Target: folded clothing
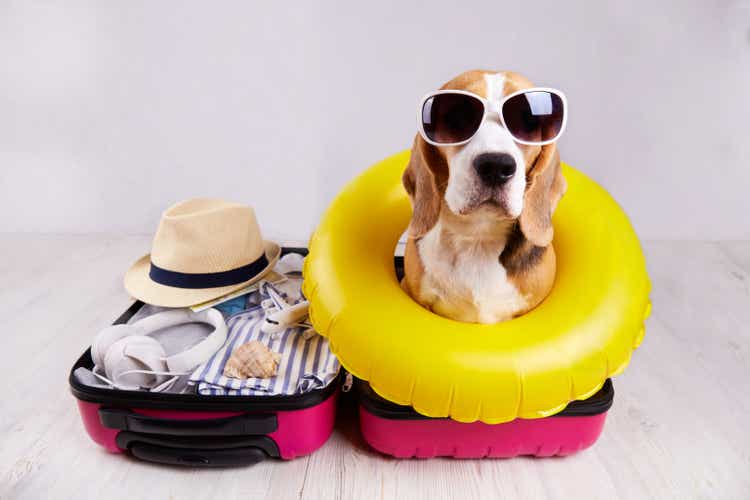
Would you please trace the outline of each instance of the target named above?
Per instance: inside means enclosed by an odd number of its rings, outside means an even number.
[[[214,306],[226,319],[228,330],[227,341],[207,362],[199,366],[188,375],[178,377],[165,392],[174,393],[198,393],[204,395],[261,395],[265,396],[301,394],[327,386],[335,380],[340,368],[339,362],[330,351],[327,339],[316,334],[310,335],[309,324],[286,329],[274,334],[264,334],[260,330],[265,320],[266,311],[273,312],[268,303],[272,302],[277,306],[280,297],[286,305],[297,304],[304,299],[301,290],[302,256],[292,253],[281,258],[273,270],[285,278],[273,284],[262,280],[257,289]],[[224,367],[235,349],[252,340],[262,342],[272,351],[279,353],[281,357],[276,376],[266,379],[253,378],[245,380],[228,378],[223,375]],[[160,330],[151,335],[161,343],[168,355],[186,350],[206,337],[211,330],[209,325],[201,323],[189,323]],[[89,369],[81,367],[73,374],[80,383],[94,387],[110,388]],[[128,322],[131,323],[168,309],[163,307],[144,304]],[[261,304],[266,301],[266,310]]]
[[[304,299],[299,292],[301,280],[289,279],[281,288],[264,281],[260,285],[259,290],[248,295],[244,310],[227,318],[228,338],[224,346],[203,365],[197,368],[190,377],[190,383],[197,385],[197,392],[202,395],[289,395],[300,394],[325,387],[335,379],[340,369],[340,364],[329,348],[328,340],[318,335],[306,335],[307,326],[295,326],[273,334],[261,332],[261,327],[265,321],[266,311],[261,305],[262,301],[272,300],[272,294],[282,298],[291,306]],[[259,341],[281,356],[276,376],[264,379],[259,378],[239,379],[226,377],[223,371],[234,349],[253,340]]]

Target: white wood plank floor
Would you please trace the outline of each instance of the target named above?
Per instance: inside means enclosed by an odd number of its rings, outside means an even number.
[[[626,372],[615,380],[616,398],[600,441],[593,448],[564,459],[454,460],[394,460],[369,451],[358,435],[355,408],[343,407],[336,431],[327,444],[315,454],[289,462],[268,461],[252,467],[221,470],[194,470],[151,465],[105,452],[87,439],[66,383],[69,368],[98,329],[116,317],[129,303],[119,278],[131,262],[148,248],[148,237],[44,235],[0,235],[0,353],[3,357],[0,384],[0,498],[306,498],[694,498],[750,498],[750,242],[722,243],[655,242],[644,245],[653,282],[653,312],[644,342]]]

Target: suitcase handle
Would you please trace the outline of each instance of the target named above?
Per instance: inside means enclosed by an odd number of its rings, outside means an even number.
[[[199,419],[195,420],[158,418],[133,412],[134,411],[112,408],[99,408],[99,419],[104,427],[141,433],[180,436],[241,436],[270,434],[278,429],[276,414],[242,414],[237,416],[213,419]]]
[[[172,448],[150,444],[145,442],[135,442],[129,449],[130,453],[135,457],[141,460],[163,464],[199,467],[221,467],[250,465],[260,462],[268,456],[261,448],[253,447],[219,449],[215,450]]]
[[[136,458],[147,461],[168,464],[201,467],[247,465],[256,463],[268,457],[279,458],[280,454],[278,446],[272,438],[264,436],[172,436],[157,434],[147,434],[121,430],[116,437],[117,447],[128,452]]]

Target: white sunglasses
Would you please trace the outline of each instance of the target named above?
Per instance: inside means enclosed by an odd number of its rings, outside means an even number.
[[[521,144],[539,146],[549,144],[557,140],[564,131],[567,120],[567,99],[561,91],[550,88],[536,87],[518,91],[506,96],[498,103],[492,102],[474,93],[461,90],[440,90],[426,95],[421,101],[418,111],[418,131],[427,143],[437,146],[456,146],[468,143],[478,131],[488,114],[492,112],[497,113],[503,126],[511,135],[515,141]]]

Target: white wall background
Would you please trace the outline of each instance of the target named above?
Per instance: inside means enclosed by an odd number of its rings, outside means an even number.
[[[0,231],[152,232],[161,211],[175,201],[192,196],[218,196],[254,204],[268,236],[305,240],[327,204],[345,182],[374,161],[408,146],[413,136],[415,107],[420,96],[464,69],[476,68],[517,69],[539,83],[566,90],[572,107],[568,131],[561,143],[562,157],[602,183],[625,206],[642,238],[750,239],[750,2],[739,0],[520,1],[444,2],[245,2],[0,2]]]

